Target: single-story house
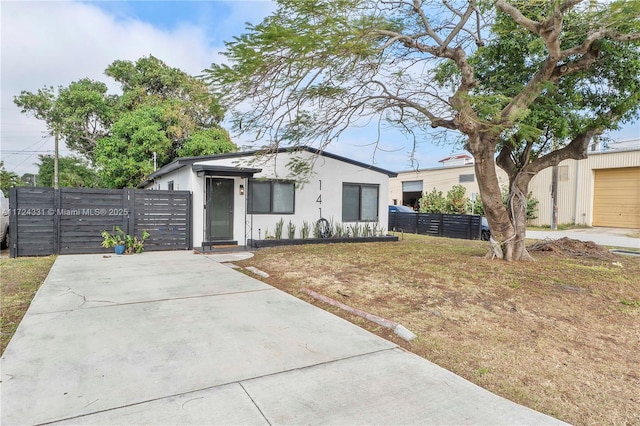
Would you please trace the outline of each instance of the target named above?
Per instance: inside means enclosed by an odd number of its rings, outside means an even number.
[[[594,226],[629,228],[640,229],[640,139],[600,145],[596,143],[590,147],[587,158],[582,160],[565,160],[558,165],[558,223]],[[465,186],[469,198],[474,194],[479,195],[479,189],[475,173],[473,162],[464,164],[450,160],[466,159],[462,156],[453,156],[442,160],[443,167],[398,172],[398,177],[390,179],[389,204],[416,205],[423,192],[429,192],[434,188],[445,193],[455,185]],[[530,221],[530,225],[549,226],[552,220],[552,168],[547,168],[533,178],[529,187],[530,192],[539,201],[536,219]],[[508,185],[509,181],[505,172],[496,166],[497,175],[500,185]]]
[[[260,151],[240,152],[198,157],[179,158],[152,173],[139,187],[144,189],[187,190],[192,192],[193,215],[192,219],[193,245],[203,247],[219,244],[232,244],[245,245],[249,239],[263,239],[267,235],[274,236],[277,223],[282,219],[285,224],[284,239],[290,222],[296,229],[295,237],[300,238],[300,230],[305,223],[314,225],[321,217],[336,223],[350,224],[367,221],[372,227],[377,222],[378,229],[386,227],[388,220],[387,195],[389,191],[389,177],[397,177],[397,173],[309,147],[299,147],[294,150],[285,148],[266,154]],[[291,170],[303,168],[311,167],[308,177],[303,180]]]

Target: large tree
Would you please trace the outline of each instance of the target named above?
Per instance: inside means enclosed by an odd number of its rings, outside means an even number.
[[[228,65],[212,65],[206,75],[228,107],[236,107],[235,130],[252,133],[274,146],[316,143],[322,149],[350,126],[375,119],[395,124],[418,140],[427,138],[434,127],[462,134],[464,146],[473,156],[482,200],[493,235],[493,255],[508,260],[529,258],[524,243],[528,181],[541,170],[568,158],[584,159],[590,139],[636,116],[640,105],[640,64],[639,58],[640,6],[639,0],[605,2],[570,0],[509,1],[329,0],[279,0],[277,10],[260,24],[247,27],[247,32],[227,44]],[[510,175],[510,203],[504,207],[495,168],[496,163]]]
[[[219,123],[223,118],[223,111],[216,96],[212,95],[204,82],[176,68],[172,68],[153,56],[140,58],[137,62],[117,60],[107,67],[105,74],[121,85],[122,93],[118,95],[109,94],[105,83],[84,78],[60,88],[46,87],[34,93],[25,90],[13,100],[23,111],[45,121],[51,134],[58,133],[69,149],[89,160],[97,169],[103,185],[110,187],[136,186],[148,174],[153,172],[154,156],[159,167],[180,156],[196,156],[235,151],[237,147]]]
[[[89,160],[93,160],[93,152],[99,140],[109,134],[109,129],[117,115],[117,96],[107,94],[108,88],[104,83],[85,78],[72,83],[68,86],[55,88],[51,86],[44,87],[35,92],[22,91],[20,95],[14,98],[14,103],[22,108],[22,112],[44,121],[51,136],[57,133],[65,140],[67,147]]]
[[[0,189],[6,197],[8,197],[10,188],[18,186],[25,186],[25,184],[17,174],[6,170],[2,161],[0,161]]]
[[[59,187],[91,188],[100,187],[100,180],[97,172],[83,158],[69,157],[59,157]],[[52,186],[54,177],[54,158],[50,155],[40,155],[39,158],[37,179],[36,181],[38,185],[48,187]]]

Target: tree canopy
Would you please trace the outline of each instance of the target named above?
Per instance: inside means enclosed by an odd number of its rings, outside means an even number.
[[[4,162],[0,161],[0,189],[4,194],[7,198],[9,195],[9,189],[13,187],[20,186],[25,186],[25,184],[19,176],[15,172],[7,171],[4,166]]]
[[[100,187],[100,179],[97,172],[83,159],[74,157],[59,157],[59,187],[93,188]],[[40,155],[39,158],[37,180],[38,185],[49,187],[53,185],[54,169],[54,158],[50,155]]]
[[[524,245],[528,184],[536,173],[563,160],[584,158],[590,139],[639,116],[640,95],[640,1],[535,0],[531,1],[363,0],[279,0],[277,10],[258,25],[249,25],[244,34],[227,43],[228,64],[214,64],[205,73],[226,107],[234,108],[234,127],[274,146],[316,145],[323,148],[351,126],[373,121],[386,122],[398,127],[419,141],[430,138],[434,128],[455,131],[473,157],[484,209],[492,231],[492,255],[509,260],[529,258]],[[510,177],[509,204],[505,207],[495,169],[496,162]]]
[[[178,156],[196,156],[235,151],[237,147],[231,140],[229,134],[219,124],[225,115],[217,97],[211,94],[206,83],[176,68],[172,68],[153,56],[140,58],[137,62],[117,60],[107,67],[105,74],[119,83],[122,91],[119,95],[109,94],[105,83],[86,78],[73,82],[65,87],[45,87],[35,93],[24,91],[13,100],[22,110],[46,122],[51,134],[58,133],[64,140],[68,148],[88,160],[97,169],[102,184],[108,187],[137,186],[153,169],[153,157],[155,152],[158,167],[167,164]]]

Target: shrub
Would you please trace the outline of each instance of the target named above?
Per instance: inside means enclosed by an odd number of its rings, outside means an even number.
[[[290,239],[294,239],[295,237],[296,225],[289,221],[287,229],[288,233],[288,238]]]
[[[440,213],[444,212],[445,206],[445,199],[441,191],[437,191],[434,187],[430,193],[423,192],[423,194],[419,201],[419,211],[422,213]]]

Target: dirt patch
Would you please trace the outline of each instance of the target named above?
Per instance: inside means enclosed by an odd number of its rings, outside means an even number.
[[[551,252],[558,255],[568,257],[577,257],[581,256],[598,259],[612,259],[616,257],[606,248],[590,241],[582,241],[564,237],[564,238],[553,240],[549,239],[539,242],[528,247],[529,253],[542,252]]]

